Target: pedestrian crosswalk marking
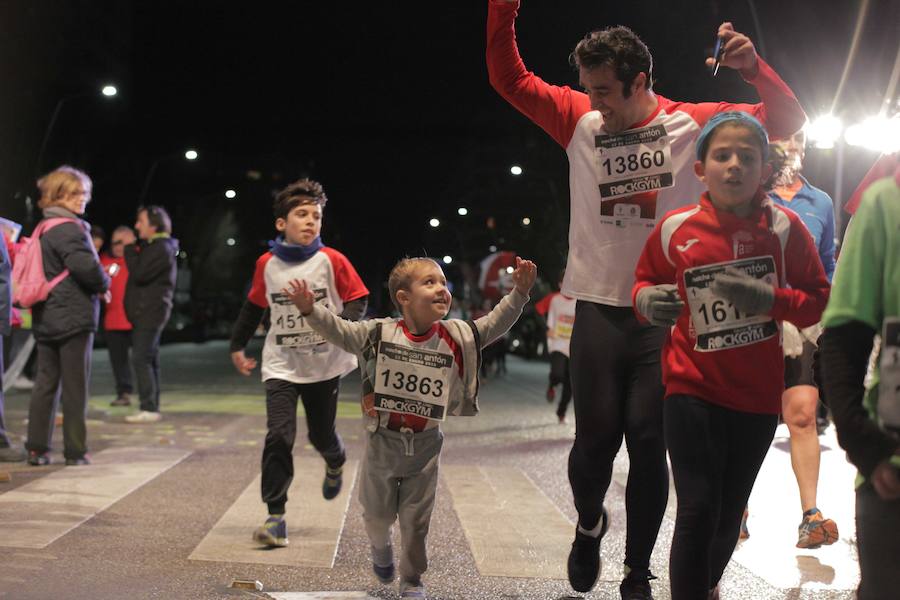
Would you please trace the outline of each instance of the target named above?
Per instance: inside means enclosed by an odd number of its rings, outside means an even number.
[[[275,600],[377,600],[365,592],[348,592],[344,591],[334,592],[324,592],[267,592],[266,595]]]
[[[318,457],[294,457],[295,475],[289,491],[286,518],[290,545],[263,553],[258,542],[252,540],[252,532],[263,523],[266,517],[266,508],[260,498],[260,476],[256,477],[188,557],[193,560],[267,564],[332,568],[356,476],[358,461],[349,459],[344,466],[344,486],[340,496],[329,502],[322,497],[321,486],[325,468],[324,462]]]
[[[443,477],[450,491],[455,509],[481,575],[509,577],[567,579],[564,563],[574,534],[574,525],[563,515],[555,504],[520,470],[513,468],[446,465],[441,467]]]
[[[171,448],[149,447],[123,447],[106,449],[94,455],[91,466],[62,468],[0,496],[0,547],[43,548],[182,461],[190,452]]]

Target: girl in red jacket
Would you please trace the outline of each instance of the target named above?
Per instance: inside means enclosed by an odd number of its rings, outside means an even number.
[[[697,205],[669,212],[655,227],[642,252],[633,289],[633,304],[639,316],[654,324],[671,327],[662,352],[663,378],[666,389],[663,424],[679,503],[670,559],[672,600],[718,598],[718,583],[737,541],[741,515],[776,429],[783,388],[783,359],[780,328],[783,319],[802,327],[818,322],[827,300],[829,286],[811,236],[796,215],[771,203],[761,186],[769,175],[767,134],[759,121],[744,112],[726,112],[709,120],[698,138],[695,172],[708,188]]]

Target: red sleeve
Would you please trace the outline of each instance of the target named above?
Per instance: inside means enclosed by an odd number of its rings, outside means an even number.
[[[676,270],[666,257],[662,245],[661,228],[666,219],[664,217],[654,228],[644,246],[635,271],[635,281],[632,291],[632,307],[636,306],[636,298],[638,293],[642,288],[661,284],[676,284]],[[646,323],[646,319],[634,308],[635,313],[639,321]]]
[[[337,290],[342,302],[346,303],[363,297],[369,295],[369,292],[351,263],[343,254],[333,248],[323,247],[321,252],[325,252],[329,258],[335,275],[335,282]]]
[[[777,319],[789,321],[799,327],[807,327],[820,321],[829,297],[830,286],[811,234],[795,214],[784,211],[790,218],[791,228],[787,244],[784,251],[785,263],[784,267],[788,288],[776,288],[775,293],[775,300],[770,314]]]
[[[746,80],[755,87],[761,99],[761,103],[753,104],[720,102],[716,103],[675,103],[672,108],[688,113],[702,127],[716,113],[730,111],[741,111],[753,115],[765,126],[771,138],[787,138],[802,128],[806,120],[806,116],[793,92],[766,62],[759,58],[758,63],[759,68],[755,78]]]
[[[548,314],[552,300],[560,292],[551,292],[545,296],[539,301],[535,303],[535,309],[538,314],[542,316],[546,316]]]
[[[515,38],[514,22],[518,7],[516,3],[499,2],[488,0],[488,6],[486,59],[490,83],[500,95],[517,109],[547,132],[563,148],[567,147],[579,119],[591,109],[587,95],[565,86],[561,87],[548,84],[531,72],[527,71],[518,51]]]
[[[250,290],[248,294],[248,300],[259,307],[264,308],[268,308],[268,297],[266,293],[266,287],[264,274],[266,265],[273,255],[271,252],[267,252],[257,259]]]

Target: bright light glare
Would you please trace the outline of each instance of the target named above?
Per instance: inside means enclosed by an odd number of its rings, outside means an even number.
[[[451,256],[449,255],[445,255],[442,260],[445,264],[449,264],[452,263],[453,260]]]
[[[522,224],[526,226],[530,225],[531,223],[531,219],[528,217],[524,217],[522,220]]]
[[[506,269],[506,271],[508,274],[512,274],[514,272],[514,268],[512,266],[508,266]]]
[[[235,190],[231,189],[227,189],[224,194],[226,198],[231,199],[235,198],[237,194]]]
[[[839,138],[843,129],[843,123],[839,118],[831,114],[827,114],[817,118],[808,124],[806,131],[808,139],[814,147],[822,149],[828,149],[833,148],[835,143]]]
[[[431,220],[430,218],[429,224],[431,227],[436,228],[440,225],[440,221],[436,218],[432,218]]]
[[[113,85],[106,85],[102,88],[101,93],[105,96],[112,97],[117,95],[117,88]]]
[[[521,166],[517,165],[514,165],[510,167],[510,173],[513,175],[518,176],[522,174],[523,170]]]
[[[861,123],[855,124],[847,128],[844,134],[845,141],[852,146],[863,147],[867,149],[883,153],[892,153],[900,150],[900,117],[889,119],[882,116],[875,116],[866,119]]]
[[[464,207],[459,207],[457,213],[461,216],[466,216],[468,213],[468,209]]]
[[[197,151],[192,149],[186,151],[184,155],[187,160],[196,160],[199,156]]]
[[[229,246],[233,246],[236,244],[236,240],[233,238],[227,238],[226,243]]]

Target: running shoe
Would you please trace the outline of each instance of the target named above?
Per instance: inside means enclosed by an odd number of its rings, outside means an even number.
[[[402,599],[417,600],[427,600],[424,585],[422,585],[421,581],[413,582],[406,580],[402,580],[399,585],[400,597]]]
[[[124,421],[134,424],[141,424],[157,422],[161,420],[161,413],[154,411],[146,411],[142,410],[135,414],[126,416]]]
[[[342,466],[333,469],[329,467],[326,467],[326,474],[323,482],[322,491],[323,497],[327,500],[332,500],[340,493],[342,486]]]
[[[824,545],[830,545],[837,541],[839,537],[838,529],[836,523],[830,519],[825,519],[819,509],[814,508],[804,513],[802,522],[798,527],[798,540],[796,548],[815,549]]]
[[[65,466],[85,466],[91,464],[90,456],[86,454],[82,456],[77,458],[65,458]]]
[[[582,533],[580,528],[576,527],[576,534],[568,558],[567,567],[569,582],[573,589],[582,593],[587,593],[594,587],[602,567],[602,562],[600,556],[600,548],[601,542],[608,529],[608,515],[604,507],[601,517],[602,521],[602,527],[599,535],[595,537]]]
[[[747,508],[745,508],[742,517],[740,526],[739,539],[741,540],[748,539],[750,536],[747,523],[749,515],[749,512]]]
[[[253,535],[253,539],[258,542],[269,547],[286,547],[289,543],[287,535],[287,531],[286,522],[283,517],[279,517],[269,516],[263,525],[255,530]]]
[[[395,577],[395,569],[392,545],[389,543],[384,549],[378,549],[374,546],[371,546],[372,568],[375,575],[379,582],[386,585],[392,583]]]
[[[110,406],[131,406],[131,398],[130,394],[126,393],[120,393],[115,399],[111,401]]]
[[[31,450],[29,453],[27,460],[28,464],[34,466],[45,466],[50,464],[51,460],[48,452],[42,452]]]
[[[653,600],[652,592],[650,584],[650,580],[657,579],[647,570],[630,570],[620,585],[620,594],[622,600]]]

